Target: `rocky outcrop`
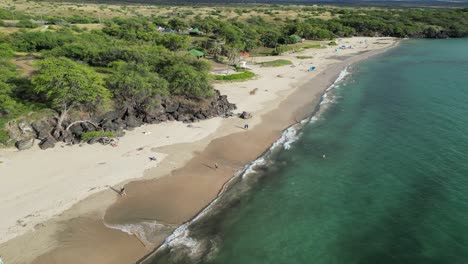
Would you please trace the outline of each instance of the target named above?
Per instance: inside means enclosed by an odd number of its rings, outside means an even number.
[[[195,99],[190,100],[186,98],[178,97],[162,98],[160,106],[145,112],[141,113],[143,121],[147,123],[157,123],[175,120],[183,122],[198,122],[196,121],[207,119],[218,116],[223,117],[228,117],[233,116],[232,111],[236,109],[236,106],[227,100],[227,96],[222,95],[217,91],[212,99],[194,100]]]
[[[191,99],[184,97],[163,97],[158,100],[160,103],[152,106],[144,110],[136,109],[131,106],[125,106],[120,110],[110,112],[98,117],[91,117],[92,122],[79,122],[75,123],[67,122],[63,122],[63,130],[59,133],[54,133],[56,126],[56,119],[52,118],[30,123],[24,121],[17,123],[14,138],[18,140],[17,147],[24,149],[33,145],[28,138],[36,138],[40,141],[39,146],[42,150],[52,148],[60,141],[69,144],[75,144],[80,142],[83,134],[87,132],[98,131],[114,132],[115,135],[119,137],[125,135],[124,129],[130,130],[145,123],[149,123],[154,124],[169,121],[194,122],[219,116],[222,117],[228,117],[233,116],[232,111],[236,109],[236,106],[228,101],[227,96],[221,95],[217,90],[214,97],[207,99]],[[108,144],[107,139],[96,139],[87,141],[91,144],[97,143]],[[68,130],[64,129],[71,124]]]
[[[240,118],[245,119],[249,119],[253,117],[251,113],[249,112],[243,111],[239,116]]]
[[[50,136],[51,131],[55,128],[55,121],[49,120],[43,120],[41,121],[33,122],[31,125],[36,134],[36,138],[40,140],[43,140]]]

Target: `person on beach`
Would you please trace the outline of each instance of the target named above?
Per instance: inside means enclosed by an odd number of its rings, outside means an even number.
[[[127,195],[125,189],[125,187],[123,187],[120,189],[120,193],[121,197],[126,196]]]
[[[151,160],[149,161],[157,161],[156,157],[152,156],[148,158]]]
[[[216,169],[220,168],[219,167],[217,163],[214,164],[215,168]]]
[[[247,125],[246,123],[244,126],[244,129],[248,129],[249,127],[248,123]]]
[[[0,255],[0,264],[4,264],[3,260],[2,262],[2,257]]]

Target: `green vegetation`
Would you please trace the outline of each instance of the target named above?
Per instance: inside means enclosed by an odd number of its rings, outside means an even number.
[[[47,58],[38,62],[38,74],[33,77],[32,82],[34,86],[34,91],[44,95],[45,101],[51,108],[57,111],[59,115],[55,133],[62,133],[62,124],[70,110],[77,108],[81,110],[97,109],[107,103],[110,98],[110,93],[103,85],[103,81],[94,71],[67,58],[59,57],[57,58]]]
[[[71,6],[54,3],[50,9],[59,8],[69,10],[59,16],[46,15],[43,9],[42,13],[13,11],[15,6],[0,10],[0,20],[5,33],[0,33],[0,138],[3,143],[7,135],[3,129],[6,122],[30,112],[45,109],[55,109],[59,123],[55,133],[61,133],[64,128],[59,125],[67,119],[69,111],[92,115],[109,109],[132,108],[138,111],[148,111],[164,96],[180,96],[190,99],[203,99],[214,95],[212,79],[237,80],[253,77],[248,72],[222,77],[209,75],[211,60],[238,65],[241,53],[247,52],[253,55],[276,55],[286,52],[295,52],[310,48],[324,48],[317,40],[324,40],[331,45],[336,45],[333,39],[358,35],[363,36],[424,37],[432,38],[468,37],[468,11],[464,9],[402,9],[272,6],[246,8],[232,7],[205,7],[193,8],[165,7],[151,8],[143,6],[95,6],[94,10],[84,13],[82,5]],[[284,59],[262,63],[263,67],[276,67],[292,64]],[[203,52],[207,59],[193,57],[187,52],[192,49]],[[28,58],[28,63],[21,63],[20,58]],[[25,65],[34,65],[34,69],[26,69]],[[50,27],[41,27],[46,22]]]
[[[137,64],[133,62],[129,63],[119,61],[113,64],[116,72],[107,78],[107,87],[113,91],[115,100],[118,104],[127,105],[133,105],[137,111],[143,111],[147,110],[157,103],[157,96],[168,94],[168,83],[165,79],[160,77],[157,73],[151,72],[151,69],[147,65]]]
[[[7,131],[3,129],[0,129],[0,144],[6,145],[8,143],[9,137]]]
[[[224,81],[235,81],[251,79],[251,78],[255,77],[255,74],[249,71],[245,71],[245,72],[228,75],[215,75],[215,79],[217,80]]]
[[[265,62],[260,63],[262,67],[278,67],[282,66],[291,65],[292,63],[291,61],[283,59],[279,59],[277,60],[276,60]]]
[[[296,56],[297,59],[308,59],[313,58],[313,56]]]
[[[89,131],[91,132],[87,132],[81,135],[81,139],[84,141],[88,141],[92,139],[101,138],[112,138],[116,136],[114,132],[106,131]]]

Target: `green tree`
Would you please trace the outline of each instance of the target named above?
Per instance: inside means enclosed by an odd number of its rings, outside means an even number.
[[[157,97],[160,95],[164,95],[168,94],[168,82],[156,73],[150,71],[150,68],[146,65],[122,62],[116,62],[112,65],[117,71],[107,79],[106,86],[112,91],[117,102],[121,105],[130,106],[141,111],[147,111],[149,108],[157,103]]]
[[[183,35],[173,34],[158,34],[156,38],[155,39],[155,44],[159,44],[163,46],[172,51],[185,50],[189,49],[190,41],[189,37]]]
[[[13,57],[14,53],[13,49],[10,48],[8,44],[4,43],[2,44],[0,44],[0,59],[6,58],[10,58]]]
[[[178,63],[166,69],[165,70],[164,75],[169,82],[170,93],[174,95],[181,95],[194,98],[211,97],[213,94],[213,88],[209,81],[210,79],[207,73],[208,72],[198,71],[192,67],[185,65],[187,64]]]
[[[59,113],[57,125],[54,134],[57,138],[63,130],[62,124],[71,109],[78,109],[90,111],[96,110],[99,106],[107,103],[110,97],[110,93],[103,85],[103,80],[93,71],[87,67],[79,64],[67,58],[59,57],[57,58],[47,58],[37,63],[38,69],[38,74],[33,77],[32,81],[35,91],[44,95],[48,102],[51,108],[55,110]]]
[[[168,21],[168,23],[169,27],[174,30],[179,31],[186,29],[188,26],[185,22],[178,18],[173,18]]]

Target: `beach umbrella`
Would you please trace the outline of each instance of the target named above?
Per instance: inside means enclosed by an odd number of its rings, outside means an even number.
[[[309,71],[311,71],[315,70],[316,67],[314,66],[310,66]]]

